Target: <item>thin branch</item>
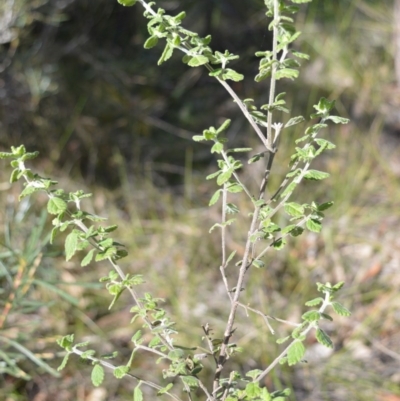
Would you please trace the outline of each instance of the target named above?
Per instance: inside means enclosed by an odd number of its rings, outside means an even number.
[[[163,387],[158,385],[157,384],[147,380],[145,380],[135,375],[128,373],[125,375],[143,383],[144,384],[159,391],[163,389]],[[114,371],[117,367],[114,365],[108,362],[92,356],[85,356],[84,360],[85,359],[92,360],[90,361],[98,363],[101,365]],[[85,353],[84,352],[75,347],[73,347],[72,352],[80,356],[81,356]],[[180,398],[169,392],[164,392],[172,398],[177,401],[182,401]]]

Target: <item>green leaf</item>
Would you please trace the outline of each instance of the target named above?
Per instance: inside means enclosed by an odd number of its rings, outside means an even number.
[[[339,282],[332,287],[332,288],[334,291],[335,292],[339,290],[343,287],[345,283],[342,281],[340,282]]]
[[[225,265],[228,265],[231,260],[232,260],[236,253],[236,251],[235,251],[231,252],[231,253],[227,259]]]
[[[158,42],[158,37],[154,35],[148,38],[144,44],[144,48],[147,49],[148,49],[152,48],[156,46]]]
[[[331,304],[334,310],[338,315],[347,317],[351,315],[351,312],[341,304],[337,302],[332,302]]]
[[[224,80],[230,79],[236,82],[238,82],[244,79],[244,75],[240,74],[235,71],[231,69],[224,69],[223,72],[222,76]]]
[[[161,341],[160,337],[153,337],[148,344],[148,347],[151,348],[156,348],[161,342]],[[143,341],[142,339],[141,342]]]
[[[289,202],[284,205],[285,212],[286,211],[290,216],[295,217],[300,217],[304,216],[305,211],[303,206],[295,202]]]
[[[330,321],[333,321],[333,318],[329,315],[325,313],[321,312],[321,318],[323,318]]]
[[[35,192],[40,190],[41,189],[30,186],[26,186],[20,194],[19,196],[19,200],[23,199],[25,197],[30,195]]]
[[[198,379],[192,376],[180,376],[181,380],[187,385],[192,388],[197,388],[198,386]]]
[[[222,185],[228,181],[231,178],[232,174],[233,173],[231,169],[228,170],[223,172],[218,176],[217,180],[217,184],[221,186]]]
[[[103,251],[97,253],[95,257],[95,261],[98,262],[109,258],[114,256],[117,251],[117,248],[113,247],[110,247]]]
[[[211,174],[206,177],[206,180],[209,180],[214,178],[220,174],[221,174],[221,171],[217,171],[217,172]]]
[[[18,181],[19,178],[18,177],[20,170],[17,168],[12,171],[10,179],[10,183],[14,183],[14,182]]]
[[[143,401],[143,393],[140,388],[140,386],[141,382],[135,387],[133,395],[133,401]]]
[[[336,148],[336,145],[329,141],[325,139],[321,138],[315,138],[314,141],[320,146],[325,149],[332,149]]]
[[[91,375],[91,379],[92,383],[95,387],[97,387],[101,385],[104,379],[104,370],[102,366],[98,364],[96,364],[93,368]]]
[[[311,306],[316,306],[322,303],[323,302],[323,298],[319,297],[317,298],[316,298],[306,302],[305,305],[308,306],[313,307]]]
[[[327,209],[328,209],[333,206],[334,202],[332,201],[328,202],[326,202],[321,204],[317,206],[317,210],[319,211],[323,211]]]
[[[310,180],[322,180],[327,178],[331,175],[328,173],[316,170],[309,170],[304,174],[304,178]]]
[[[169,384],[157,392],[157,396],[159,396],[166,393],[173,387],[173,383],[169,383]]]
[[[66,238],[65,243],[65,247],[66,261],[70,260],[77,250],[78,242],[78,234],[76,231],[72,231]]]
[[[297,124],[302,122],[306,120],[305,119],[303,116],[297,116],[292,118],[286,123],[284,127],[286,128]]]
[[[121,5],[129,7],[135,5],[135,3],[138,1],[136,0],[117,0],[120,5],[121,3]]]
[[[211,153],[216,153],[220,154],[223,149],[223,143],[218,142],[216,143],[215,143],[211,149]]]
[[[209,202],[209,206],[212,206],[213,205],[219,200],[220,196],[222,190],[220,189],[216,191],[213,195]]]
[[[313,0],[290,0],[293,2],[291,3],[299,4],[311,2]]]
[[[274,76],[276,80],[278,80],[284,78],[292,79],[292,80],[298,77],[299,73],[298,71],[290,68],[284,68],[277,71],[276,71]]]
[[[323,97],[322,97],[317,105],[312,106],[320,113],[324,114],[327,113],[332,110],[335,104],[335,101],[330,101]]]
[[[50,198],[47,205],[47,209],[50,214],[59,214],[64,212],[67,208],[67,203],[62,199],[57,197],[53,197],[51,198]]]
[[[207,139],[202,135],[196,135],[192,137],[193,140],[197,142],[205,141]]]
[[[13,154],[12,153],[4,152],[0,152],[0,159],[12,158],[13,156]]]
[[[287,352],[288,364],[290,366],[294,365],[302,360],[306,350],[302,342],[298,341],[295,341],[289,348]]]
[[[286,197],[286,196],[291,194],[293,192],[297,185],[297,183],[293,182],[291,182],[286,188],[280,196],[282,198]]]
[[[260,82],[267,78],[271,75],[272,71],[273,70],[269,67],[267,68],[260,69],[260,72],[256,75],[254,79],[256,82]]]
[[[232,214],[239,213],[239,209],[235,204],[231,203],[227,203],[226,206],[226,211],[228,214]]]
[[[318,342],[327,347],[333,349],[334,347],[332,342],[329,336],[327,335],[325,331],[319,328],[318,327],[316,334],[316,338]]]
[[[83,259],[81,263],[82,268],[83,267],[88,265],[92,260],[94,255],[95,249],[93,249],[89,251]]]
[[[314,219],[310,219],[306,221],[306,226],[310,231],[318,233],[321,231],[322,225],[320,221]]]
[[[119,379],[123,378],[129,371],[129,366],[119,366],[114,369],[113,373],[116,378]]]
[[[159,60],[157,64],[160,65],[166,61],[171,57],[173,53],[174,47],[167,43]]]
[[[209,62],[208,58],[202,55],[197,55],[193,57],[192,57],[188,63],[189,66],[194,67],[200,66],[205,64]]]
[[[349,119],[337,116],[330,116],[326,118],[326,120],[330,120],[334,122],[336,124],[345,124],[349,123],[350,120]]]
[[[311,57],[307,54],[301,52],[293,51],[292,50],[292,54],[296,57],[303,59],[309,60],[310,58]],[[313,0],[309,0],[311,1]]]
[[[61,347],[67,351],[71,351],[74,340],[74,334],[70,334],[62,337],[63,338],[57,339],[57,344]]]
[[[232,120],[228,119],[224,121],[221,126],[217,129],[216,133],[219,134],[226,130],[227,129],[228,129],[231,123],[231,121]]]
[[[261,268],[265,267],[265,263],[263,261],[255,259],[254,261],[253,259],[252,265],[257,268]]]
[[[173,350],[168,353],[168,358],[172,359],[170,360],[175,360],[175,361],[180,359],[184,357],[184,352],[183,350],[178,348]]]
[[[250,382],[252,383],[248,383],[245,388],[246,399],[252,400],[258,398],[261,393],[262,390],[261,389],[258,382]]]
[[[302,234],[304,231],[303,227],[299,226],[295,226],[294,228],[290,230],[290,234],[292,237],[296,237]]]
[[[60,371],[64,369],[67,364],[70,354],[71,353],[67,353],[64,357],[60,365],[57,369],[57,371]]]
[[[302,316],[302,319],[308,322],[310,322],[317,321],[321,319],[321,314],[320,312],[315,310],[305,312]]]
[[[286,241],[282,238],[280,238],[276,240],[272,244],[275,249],[279,250],[283,249],[286,244]]]
[[[232,184],[227,187],[228,192],[231,193],[239,193],[243,191],[243,187],[241,185],[237,184]]]
[[[287,341],[292,337],[290,336],[286,336],[286,337],[278,339],[276,341],[277,344],[282,344]]]

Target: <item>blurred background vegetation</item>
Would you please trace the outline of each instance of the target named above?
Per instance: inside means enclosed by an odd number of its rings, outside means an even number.
[[[182,332],[178,341],[183,344],[201,344],[201,324],[208,322],[218,334],[226,319],[226,297],[219,279],[219,250],[217,234],[205,235],[218,217],[218,209],[206,207],[215,185],[203,178],[215,168],[207,146],[190,141],[192,136],[228,117],[233,120],[228,139],[236,145],[259,146],[242,117],[224,90],[202,68],[188,69],[177,55],[160,68],[156,64],[162,47],[146,51],[142,48],[148,33],[140,5],[127,9],[110,0],[3,0],[0,6],[0,150],[24,143],[29,150],[39,150],[42,156],[32,165],[42,173],[56,179],[68,190],[84,189],[94,194],[86,208],[109,218],[110,224],[119,224],[118,238],[127,245],[131,257],[123,264],[126,271],[145,274],[147,281],[144,289],[167,300],[166,304]],[[395,61],[399,56],[396,34],[400,28],[400,18],[392,1],[356,0],[315,0],[298,14],[297,25],[303,33],[297,46],[311,55],[295,84],[280,82],[279,91],[286,91],[293,114],[309,115],[319,96],[335,98],[339,115],[351,118],[352,124],[325,133],[338,147],[319,163],[332,175],[320,188],[307,183],[297,195],[306,201],[311,190],[320,201],[335,200],[335,208],[329,211],[322,235],[306,234],[281,251],[268,257],[266,270],[252,272],[244,300],[273,316],[298,321],[305,301],[316,296],[315,281],[346,281],[342,302],[354,312],[351,319],[341,319],[326,328],[335,340],[336,352],[329,356],[316,344],[310,341],[307,362],[295,368],[279,367],[265,382],[270,388],[293,387],[292,400],[400,401],[400,345],[399,341],[400,305],[400,241],[398,236],[400,219],[400,76],[396,76]],[[91,368],[75,360],[58,378],[55,369],[61,361],[55,338],[74,332],[81,341],[90,339],[103,354],[117,348],[122,362],[129,353],[130,339],[136,327],[130,325],[130,300],[124,297],[113,311],[106,311],[110,300],[97,278],[108,273],[106,264],[80,269],[78,261],[64,262],[61,239],[51,247],[48,242],[49,220],[40,210],[45,201],[39,197],[17,203],[18,189],[8,185],[9,170],[4,163],[0,171],[1,242],[0,257],[0,400],[69,401],[127,400],[133,384],[108,378],[104,386],[94,390],[88,377]],[[249,78],[232,86],[242,98],[253,97],[266,104],[268,84],[255,84],[251,77],[256,74],[258,65],[254,52],[271,46],[262,0],[166,0],[157,2],[171,14],[186,10],[185,26],[202,34],[213,34],[212,48],[241,55],[234,68]],[[280,349],[260,318],[241,314],[236,337],[246,351],[233,363],[240,372],[269,364]],[[285,170],[294,138],[301,134],[300,128],[283,137],[275,167],[276,181]],[[246,223],[240,221],[236,233],[227,239],[230,247],[242,254]],[[154,378],[151,358],[144,356],[134,361],[134,372]],[[289,328],[275,325],[278,335],[284,335]],[[251,181],[253,172],[243,169],[245,179]]]

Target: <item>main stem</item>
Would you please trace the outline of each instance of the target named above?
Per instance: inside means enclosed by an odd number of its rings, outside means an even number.
[[[220,388],[219,384],[223,368],[228,357],[227,353],[229,342],[234,330],[233,328],[239,303],[239,300],[246,273],[251,262],[249,257],[252,249],[252,245],[251,236],[257,228],[257,223],[261,207],[257,206],[254,211],[253,216],[247,238],[244,254],[241,265],[234,295],[232,299],[230,312],[224,333],[224,339],[219,353],[213,386],[213,395],[216,396],[216,392]],[[263,197],[269,178],[272,165],[276,151],[273,146],[272,129],[272,112],[268,112],[267,136],[266,141],[262,135],[261,139],[268,152],[268,156],[267,167],[260,187],[259,196],[259,200]],[[274,103],[276,82],[275,75],[276,70],[278,37],[277,23],[273,27],[273,58],[274,62],[272,68],[272,72],[270,85],[269,104]],[[274,21],[278,22],[279,16],[279,5],[278,0],[274,0]],[[233,97],[237,98],[236,94],[232,95],[231,88],[227,85],[230,89],[226,88]],[[241,106],[241,102],[238,102],[240,108],[246,116],[246,113]],[[221,84],[225,86],[226,82],[222,81]]]

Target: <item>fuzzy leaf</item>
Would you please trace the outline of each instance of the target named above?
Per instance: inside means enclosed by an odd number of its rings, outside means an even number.
[[[207,139],[202,135],[196,135],[192,137],[193,140],[197,142],[205,141]]]
[[[302,122],[306,120],[305,119],[303,116],[297,116],[292,118],[286,123],[284,127],[286,128],[297,124]]]
[[[330,120],[334,122],[336,124],[345,124],[349,123],[350,120],[349,119],[337,116],[330,116],[325,120]]]
[[[237,184],[232,184],[234,185],[230,185],[227,189],[229,193],[239,193],[243,191],[243,187],[241,185]]]
[[[306,350],[302,342],[299,341],[295,341],[290,347],[287,352],[288,364],[290,366],[294,365],[302,360]]]
[[[95,261],[98,262],[109,258],[114,256],[117,250],[118,249],[114,247],[110,247],[103,251],[97,253],[95,257]]]
[[[316,298],[312,300],[306,302],[305,305],[308,306],[316,306],[322,303],[323,302],[323,298],[319,297],[317,298]]]
[[[70,354],[71,353],[67,353],[64,357],[60,365],[57,369],[59,371],[60,371],[65,368],[66,365],[68,361]]]
[[[325,149],[332,149],[336,148],[336,145],[329,141],[325,139],[321,138],[315,138],[314,141],[320,146]]]
[[[225,120],[217,130],[216,133],[219,134],[226,130],[227,129],[228,129],[231,123],[231,121],[232,120],[228,119],[226,120]]]
[[[263,261],[255,259],[254,261],[253,259],[252,265],[257,268],[262,268],[266,265],[265,264]]]
[[[341,304],[337,302],[332,302],[332,304],[331,304],[334,310],[338,315],[347,317],[351,315],[351,312]]]
[[[87,266],[92,260],[94,255],[95,249],[91,249],[86,255],[82,261],[81,264],[82,267]]]
[[[238,82],[244,79],[244,76],[241,74],[231,69],[225,69],[222,75],[223,79],[226,80],[228,79]]]
[[[157,64],[160,65],[166,61],[172,56],[174,48],[169,44],[167,43],[161,56]]]
[[[197,388],[198,386],[198,379],[192,376],[180,376],[181,380],[187,385],[192,388]]]
[[[290,68],[286,68],[276,71],[275,75],[275,79],[278,80],[284,78],[292,79],[292,80],[298,77],[299,73],[298,71]]]
[[[143,401],[143,393],[140,388],[140,382],[139,385],[136,386],[134,390],[133,397],[133,401]]]
[[[295,202],[289,202],[284,205],[284,208],[287,214],[288,213],[290,216],[295,217],[301,217],[303,216],[305,211],[303,206]]]
[[[318,205],[317,208],[318,211],[323,211],[328,209],[334,205],[334,202],[332,201],[328,202],[326,202]]]
[[[231,252],[231,253],[227,259],[225,265],[228,265],[231,260],[232,260],[236,253],[236,251],[235,251]]]
[[[222,185],[228,181],[231,178],[232,174],[232,169],[231,171],[230,169],[226,171],[221,173],[218,177],[217,180],[217,184],[221,186]]]
[[[119,366],[114,369],[113,373],[116,378],[119,379],[123,378],[129,371],[129,366]]]
[[[193,57],[192,57],[188,63],[189,66],[194,67],[200,66],[205,64],[209,62],[208,58],[202,55],[197,55]]]
[[[211,206],[215,204],[219,199],[220,197],[221,191],[220,189],[216,191],[213,195],[209,202],[209,206]]]
[[[96,364],[93,368],[91,375],[91,379],[92,383],[95,387],[97,387],[101,385],[104,379],[104,370],[102,366],[98,364]]]
[[[30,186],[28,186],[23,189],[24,190],[20,193],[19,197],[19,201],[20,200],[29,195],[30,195],[35,192],[40,190],[41,189]]]
[[[331,175],[328,173],[316,170],[309,170],[305,173],[304,177],[305,179],[312,180],[322,180],[329,177]]]
[[[286,244],[286,241],[282,238],[281,238],[277,239],[277,240],[273,242],[273,247],[278,250],[279,250],[283,249]]]
[[[215,143],[211,149],[211,153],[216,153],[220,154],[223,149],[223,143],[218,142],[216,143]]]
[[[247,384],[245,388],[246,399],[252,400],[255,399],[259,399],[261,392],[262,391],[258,383],[259,382],[251,382]]]
[[[59,214],[63,212],[67,209],[67,203],[62,199],[57,197],[53,197],[51,198],[50,198],[47,205],[47,209],[50,214]]]
[[[156,46],[158,42],[158,37],[154,35],[148,38],[144,44],[144,48],[147,49],[148,49],[152,48]]]
[[[282,198],[286,197],[286,196],[291,194],[293,192],[297,185],[297,183],[293,182],[291,182],[286,188],[280,196]]]
[[[66,261],[70,260],[77,250],[78,244],[78,233],[74,231],[72,231],[66,238],[65,243],[65,247]]]
[[[120,5],[121,3],[121,5],[129,7],[135,5],[135,3],[138,1],[136,0],[117,0]]]
[[[316,334],[316,338],[318,342],[327,347],[333,349],[333,345],[332,341],[325,331],[319,328],[318,327]]]
[[[315,310],[305,312],[302,316],[302,319],[308,322],[310,322],[317,321],[321,319],[321,313]]]
[[[173,386],[173,383],[169,383],[169,384],[157,392],[157,396],[159,396],[163,394],[168,392]]]
[[[318,233],[320,232],[322,227],[321,222],[317,221],[319,220],[312,219],[308,219],[306,223],[306,226],[310,231]]]
[[[292,337],[290,336],[286,336],[286,337],[278,339],[276,341],[277,344],[282,344],[287,341]]]

